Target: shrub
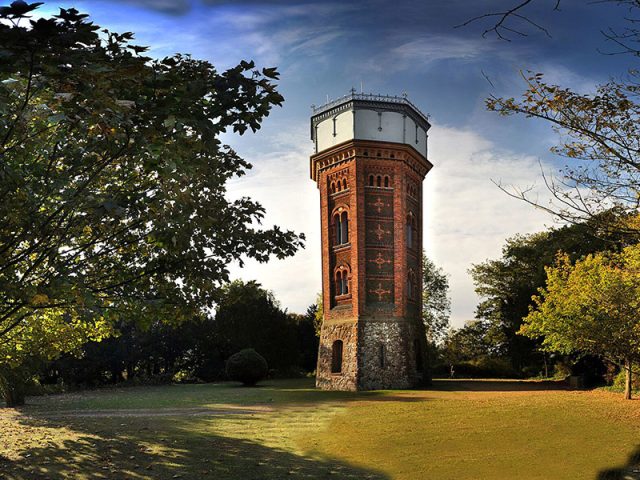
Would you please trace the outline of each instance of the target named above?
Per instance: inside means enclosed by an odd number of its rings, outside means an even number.
[[[245,385],[252,386],[267,376],[268,370],[268,366],[265,359],[253,349],[244,349],[232,355],[227,361],[226,366],[226,372],[229,379],[241,382]]]
[[[612,386],[614,390],[619,391],[624,391],[625,387],[626,376],[624,370],[621,370],[615,377]],[[632,377],[632,389],[636,391],[640,391],[640,375],[634,373]]]

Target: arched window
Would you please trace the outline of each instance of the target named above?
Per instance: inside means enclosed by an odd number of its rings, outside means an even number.
[[[381,187],[382,185],[382,178],[381,176],[377,176],[377,187]]]
[[[408,213],[406,220],[406,242],[408,248],[415,248],[417,245],[417,224],[416,219],[413,213]]]
[[[332,349],[332,356],[331,373],[341,373],[342,371],[343,344],[342,340],[337,340],[333,342]]]
[[[343,189],[345,189],[346,191],[347,187],[347,183],[346,179],[343,179],[342,181],[342,185]]]
[[[331,185],[331,193],[335,193],[336,191],[336,187],[335,182],[332,182]]]
[[[374,185],[374,177],[373,175],[369,175],[369,186],[373,187]]]
[[[390,177],[386,176],[384,178],[384,185],[387,189],[389,186],[389,178]]]
[[[379,347],[379,362],[380,368],[384,368],[385,366],[385,348],[384,344],[381,344]]]
[[[342,236],[342,242],[340,243],[344,244],[349,242],[349,227],[348,216],[347,212],[343,212],[340,217],[341,228]]]
[[[341,245],[342,243],[342,226],[339,213],[333,216],[334,220],[335,236],[335,241],[336,245]]]
[[[348,295],[348,273],[346,270],[342,270],[337,273],[336,279],[337,295]]]

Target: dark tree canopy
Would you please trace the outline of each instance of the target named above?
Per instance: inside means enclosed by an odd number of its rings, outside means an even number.
[[[546,277],[545,268],[554,264],[557,252],[564,252],[574,261],[590,253],[606,250],[615,250],[620,248],[623,244],[619,236],[594,235],[594,228],[588,224],[577,224],[529,235],[519,235],[508,239],[503,248],[501,258],[473,265],[470,271],[473,278],[477,293],[482,299],[476,310],[476,318],[485,323],[485,331],[494,353],[508,357],[511,361],[514,368],[519,371],[526,366],[534,365],[541,361],[537,342],[518,334],[524,317],[528,315],[530,307],[533,303],[532,298],[545,285]]]
[[[74,348],[88,339],[110,334],[108,325],[117,319],[139,320],[192,318],[215,303],[221,284],[228,279],[228,265],[247,256],[264,262],[272,255],[282,258],[293,254],[302,244],[303,237],[276,227],[260,228],[264,208],[247,198],[228,201],[225,186],[228,179],[243,175],[251,165],[218,139],[223,131],[256,131],[272,108],[284,101],[273,85],[279,74],[272,67],[258,71],[250,61],[220,73],[208,62],[181,55],[156,60],[143,56],[146,48],[134,45],[132,32],[121,34],[105,31],[74,9],[63,9],[51,18],[28,19],[38,5],[17,1],[0,11],[0,278],[0,363],[18,364],[28,355],[50,356]]]

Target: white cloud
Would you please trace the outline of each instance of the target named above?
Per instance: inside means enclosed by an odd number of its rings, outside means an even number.
[[[266,265],[249,260],[242,269],[237,264],[231,267],[232,278],[255,279],[266,288],[274,291],[277,299],[291,311],[302,313],[311,304],[315,302],[316,295],[321,289],[321,268],[319,194],[315,184],[309,177],[309,158],[311,147],[306,127],[289,127],[286,133],[277,133],[277,126],[273,125],[260,132],[261,146],[244,150],[240,144],[238,152],[255,166],[248,175],[229,183],[229,197],[248,196],[262,204],[267,212],[263,226],[268,227],[275,224],[283,228],[306,233],[306,249],[300,251],[293,257],[283,260],[271,259]]]
[[[481,42],[474,38],[468,39],[453,36],[437,35],[425,35],[411,40],[395,39],[390,41],[394,46],[384,49],[381,53],[366,61],[362,66],[366,70],[377,72],[421,69],[437,61],[453,59],[457,60],[468,61],[478,58],[489,51],[492,47],[492,42]]]
[[[436,125],[430,132],[430,159],[436,165],[428,175],[424,185],[425,247],[429,256],[450,275],[452,302],[452,325],[461,326],[465,320],[471,319],[478,299],[473,289],[473,283],[467,271],[472,264],[499,257],[505,239],[517,233],[529,233],[541,230],[553,222],[549,215],[507,195],[494,184],[492,180],[521,187],[530,186],[540,179],[540,167],[537,159],[502,150],[470,130],[462,130]],[[541,188],[540,193],[544,197],[545,193]]]
[[[467,269],[473,264],[499,256],[505,239],[515,234],[539,231],[552,222],[548,215],[509,197],[495,186],[491,180],[527,187],[538,180],[540,171],[537,159],[502,150],[473,131],[435,125],[430,133],[430,159],[435,165],[424,184],[425,247],[429,256],[450,275],[451,292],[453,303],[452,322],[456,327],[471,318],[478,301]],[[273,124],[259,134],[258,146],[238,149],[240,154],[254,164],[254,168],[248,176],[233,181],[230,185],[230,196],[247,195],[263,204],[267,211],[265,226],[275,224],[307,234],[307,248],[291,258],[280,261],[275,259],[266,264],[249,261],[243,269],[233,265],[231,276],[247,280],[256,279],[265,287],[274,291],[277,298],[292,311],[301,312],[315,300],[315,295],[321,288],[319,196],[315,183],[309,178],[309,157],[311,149],[306,124],[282,129]]]

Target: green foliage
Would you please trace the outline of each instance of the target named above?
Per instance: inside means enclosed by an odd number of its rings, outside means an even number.
[[[212,338],[216,343],[221,356],[225,360],[232,354],[244,348],[252,348],[260,352],[266,359],[270,367],[276,370],[282,370],[297,364],[300,357],[298,346],[298,335],[296,325],[286,312],[282,310],[271,292],[265,290],[255,281],[245,282],[237,280],[223,287],[216,312]]]
[[[519,372],[515,371],[508,359],[483,355],[477,356],[472,359],[448,364],[441,364],[434,372],[435,376],[449,377],[451,373],[451,366],[453,366],[454,377],[459,378],[519,378]]]
[[[462,328],[450,330],[439,349],[442,358],[446,364],[454,364],[467,361],[471,361],[480,357],[496,354],[494,343],[489,334],[490,327],[487,322],[475,320],[466,322]]]
[[[640,320],[637,314],[640,304],[640,246],[625,247],[620,253],[599,253],[590,255],[572,264],[567,255],[559,255],[555,266],[547,268],[547,284],[534,299],[535,306],[524,320],[520,333],[533,338],[542,338],[542,348],[563,353],[580,352],[601,356],[619,365],[624,365],[630,380],[632,365],[640,362]]]
[[[316,334],[319,338],[320,335],[324,315],[323,310],[323,299],[322,292],[319,292],[316,297],[316,301],[315,320],[314,324],[315,326]]]
[[[270,255],[286,258],[302,246],[302,236],[277,228],[259,229],[265,209],[248,198],[228,201],[224,184],[232,177],[242,175],[252,166],[218,139],[224,131],[256,131],[272,108],[284,101],[272,82],[278,75],[274,69],[257,70],[251,61],[219,73],[210,63],[182,55],[156,60],[141,55],[147,49],[133,44],[133,34],[105,31],[74,9],[62,9],[55,17],[30,20],[29,15],[39,4],[16,2],[0,10],[0,259],[0,371],[28,356],[50,357],[75,349],[86,340],[97,340],[109,334],[109,325],[120,319],[145,323],[156,317],[178,321],[192,318],[215,304],[220,287],[228,278],[228,264],[245,256],[266,262]]]
[[[520,371],[528,366],[541,371],[545,358],[538,350],[539,342],[517,335],[523,318],[527,316],[532,300],[538,289],[544,286],[546,278],[545,268],[553,264],[558,251],[567,252],[571,259],[575,260],[589,253],[616,248],[624,241],[621,237],[611,232],[597,232],[593,222],[567,226],[529,235],[518,235],[507,240],[502,250],[502,258],[495,260],[489,260],[472,266],[470,273],[475,284],[477,294],[483,299],[476,309],[476,317],[485,323],[485,335],[495,354],[510,357],[513,367]]]
[[[422,252],[422,318],[425,326],[427,338],[430,344],[434,345],[440,343],[444,338],[449,327],[449,319],[451,307],[451,302],[448,296],[449,287],[448,278],[441,268],[438,267]]]
[[[248,348],[240,351],[231,356],[227,361],[226,366],[226,374],[230,380],[238,381],[248,386],[253,386],[268,375],[268,364],[264,357],[257,353],[254,349]]]
[[[611,389],[615,391],[622,392],[625,388],[626,376],[625,372],[621,369],[615,376],[613,380],[613,384],[611,385]],[[632,380],[632,387],[635,392],[640,391],[640,376],[635,375]]]

